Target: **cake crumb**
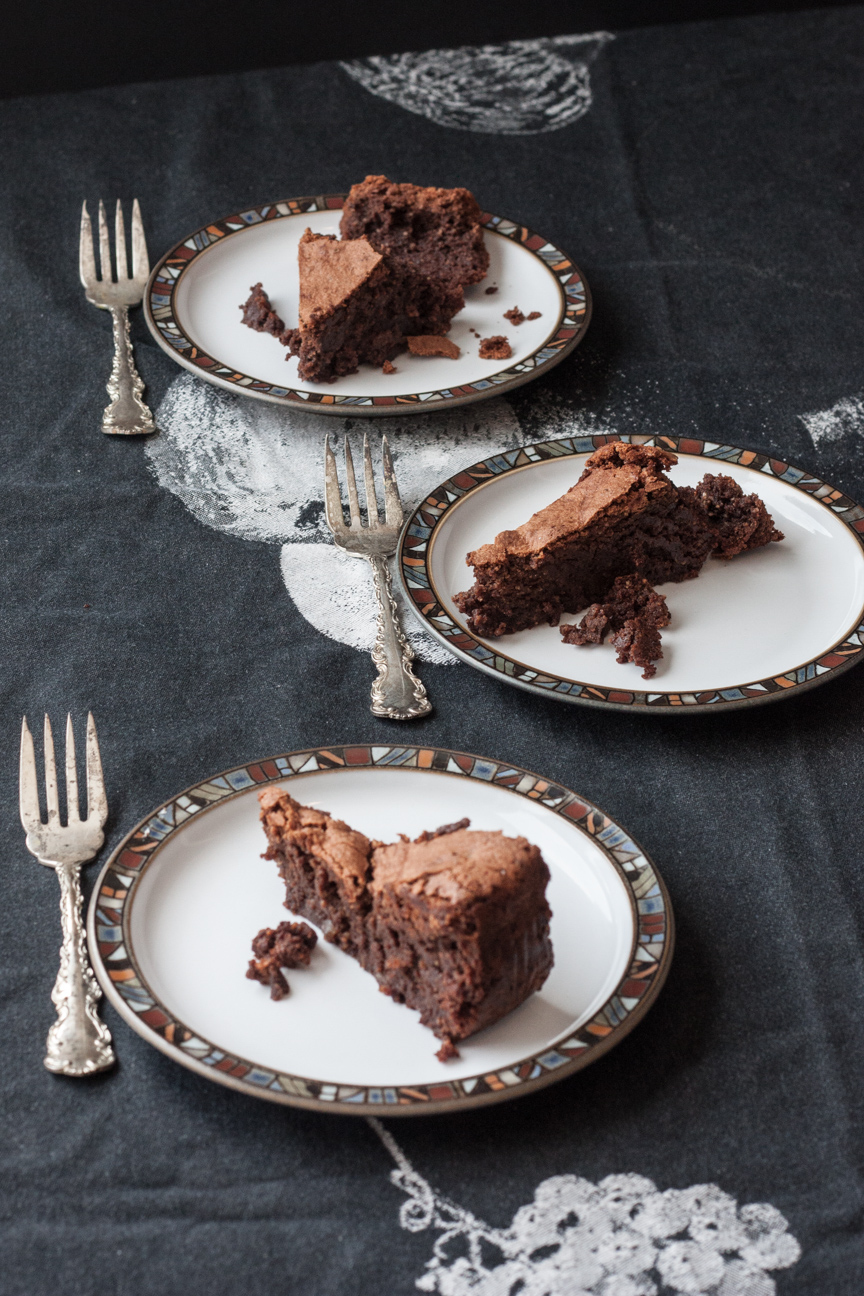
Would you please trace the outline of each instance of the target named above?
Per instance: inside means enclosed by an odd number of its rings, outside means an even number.
[[[533,311],[526,315],[522,312],[518,306],[515,306],[508,311],[504,312],[504,318],[508,320],[515,326],[519,326],[526,320],[531,321],[541,317],[541,312],[537,311]]]
[[[435,356],[455,359],[460,356],[460,348],[448,338],[434,335],[419,335],[406,338],[410,353],[420,356]]]
[[[263,288],[262,283],[258,282],[251,287],[249,299],[238,307],[242,312],[242,323],[256,331],[268,333],[280,339],[285,331],[285,324],[273,308],[267,293]]]
[[[305,922],[295,923],[281,922],[276,929],[266,928],[261,930],[252,941],[252,951],[256,957],[249,961],[246,977],[270,986],[271,999],[280,1000],[289,993],[289,985],[281,969],[308,966],[317,940],[317,933]]]
[[[492,295],[498,292],[498,285],[488,287],[485,291],[485,295]]]
[[[504,360],[512,356],[512,350],[507,338],[501,334],[480,340],[479,357],[486,359]]]
[[[642,575],[633,574],[615,579],[605,602],[592,604],[587,610],[581,623],[562,626],[560,632],[565,643],[577,645],[600,644],[611,631],[611,644],[616,650],[618,664],[631,662],[643,668],[642,679],[651,679],[656,673],[654,662],[662,658],[660,629],[670,624],[670,616],[664,596],[658,593]]]
[[[385,374],[392,374],[397,372],[396,367],[392,364],[390,360],[385,360],[382,367],[382,372]]]
[[[453,1040],[449,1037],[445,1037],[442,1042],[441,1046],[436,1053],[436,1057],[443,1063],[460,1056],[459,1052]]]

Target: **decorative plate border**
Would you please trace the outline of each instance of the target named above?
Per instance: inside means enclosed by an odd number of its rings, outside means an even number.
[[[294,1106],[353,1115],[417,1115],[481,1106],[530,1093],[587,1066],[620,1041],[647,1012],[665,981],[674,947],[674,920],[666,887],[648,856],[620,825],[574,792],[523,768],[449,749],[371,744],[305,749],[230,770],[194,786],[160,806],[125,837],[100,872],[88,909],[88,941],[94,968],[107,998],[138,1034],[182,1065],[243,1093]],[[274,1071],[223,1051],[190,1030],[161,1003],[143,978],[129,939],[129,919],[138,881],[163,844],[194,816],[253,787],[317,772],[363,768],[418,769],[491,783],[545,805],[595,841],[609,859],[628,891],[636,920],[636,937],[626,972],[605,1004],[589,1021],[554,1046],[498,1071],[448,1082],[389,1088],[337,1084]]]
[[[690,438],[612,434],[566,438],[524,446],[475,464],[442,483],[408,517],[399,542],[398,559],[400,577],[408,602],[428,629],[456,656],[477,668],[531,692],[573,703],[630,711],[691,713],[742,708],[794,695],[833,678],[859,661],[864,643],[864,607],[860,610],[854,630],[827,652],[779,676],[749,682],[730,688],[690,693],[631,691],[576,682],[534,670],[492,649],[468,629],[453,620],[441,604],[427,568],[427,553],[444,516],[465,496],[491,479],[545,460],[589,453],[605,444],[616,441],[661,447],[676,452],[737,464],[777,477],[816,499],[842,519],[864,549],[864,507],[816,477],[781,460],[733,446]]]
[[[269,402],[297,404],[321,414],[390,415],[464,404],[514,389],[560,362],[582,339],[590,321],[592,307],[590,290],[579,269],[563,251],[526,227],[501,217],[483,213],[483,227],[518,242],[535,255],[557,279],[561,293],[561,315],[557,331],[542,347],[518,363],[474,383],[406,395],[369,397],[313,392],[270,384],[239,372],[197,347],[177,317],[174,298],[181,278],[190,265],[211,246],[263,222],[315,212],[341,210],[346,194],[291,199],[252,208],[200,228],[168,251],[153,268],[144,297],[144,315],[156,342],[183,367],[217,384]]]

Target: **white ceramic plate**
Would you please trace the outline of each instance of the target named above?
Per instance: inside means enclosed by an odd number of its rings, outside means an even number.
[[[308,750],[230,771],[185,792],[163,806],[127,836],[103,869],[91,900],[88,923],[90,948],[102,987],[121,1014],[144,1038],[186,1066],[250,1094],[302,1106],[366,1114],[385,1105],[392,1114],[414,1114],[492,1102],[531,1091],[584,1066],[623,1037],[652,1003],[666,975],[672,950],[672,914],[664,887],[649,859],[619,826],[577,795],[524,770],[465,754],[428,748],[381,746]],[[284,890],[274,863],[260,859],[265,842],[258,818],[257,787],[288,780],[294,797],[328,810],[370,836],[390,840],[468,816],[475,827],[523,835],[540,847],[550,867],[554,968],[543,988],[506,1018],[459,1045],[460,1058],[443,1064],[434,1055],[439,1044],[412,1011],[379,993],[375,979],[342,951],[320,940],[309,968],[289,973],[290,996],[274,1003],[266,987],[245,978],[253,935],[285,919]]]
[[[752,452],[706,442],[668,438],[598,436],[566,439],[517,449],[466,469],[433,491],[407,521],[400,548],[400,575],[410,603],[431,632],[466,662],[519,686],[567,701],[626,709],[691,711],[749,705],[800,692],[837,674],[860,659],[864,629],[864,509],[805,471]],[[696,580],[661,586],[673,619],[662,635],[664,656],[648,684],[634,664],[619,665],[609,644],[581,648],[562,643],[558,627],[545,626],[487,641],[473,634],[452,600],[473,583],[465,555],[502,531],[518,526],[577,482],[589,453],[611,439],[657,444],[680,455],[670,475],[679,485],[695,485],[708,471],[731,475],[747,493],[759,493],[786,539],[728,561],[709,560]]]
[[[343,194],[284,201],[249,210],[199,229],[163,255],[152,273],[144,301],[146,320],[158,344],[183,366],[223,387],[277,403],[293,403],[324,414],[390,415],[476,401],[511,390],[553,367],[578,344],[587,328],[591,311],[590,293],[579,270],[562,251],[524,227],[495,216],[484,216],[490,268],[486,278],[466,291],[466,307],[454,320],[449,336],[463,351],[458,360],[399,355],[392,376],[368,365],[330,385],[299,381],[296,356],[286,362],[285,347],[269,335],[254,332],[242,324],[240,308],[254,283],[261,282],[286,325],[296,321],[298,306],[297,244],[307,226],[317,233],[338,234]],[[505,362],[479,359],[479,338],[502,334],[509,339],[514,354]],[[538,310],[541,318],[514,327],[502,315],[515,305],[527,315]],[[495,284],[499,291],[489,296],[485,290]]]

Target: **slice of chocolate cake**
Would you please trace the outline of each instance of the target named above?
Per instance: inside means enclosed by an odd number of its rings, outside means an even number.
[[[410,317],[403,310],[401,280],[391,272],[383,257],[363,238],[346,244],[333,236],[317,235],[306,229],[298,248],[299,278],[299,327],[282,334],[291,354],[299,356],[298,372],[301,379],[319,382],[329,381],[357,370],[359,362],[380,365],[398,352]]]
[[[441,1059],[455,1055],[454,1043],[499,1020],[542,986],[554,962],[549,934],[550,911],[544,895],[550,874],[538,848],[522,837],[510,838],[499,832],[469,831],[467,820],[390,845],[372,842],[325,812],[300,805],[284,789],[268,788],[260,792],[261,817],[268,842],[267,858],[276,860],[286,887],[286,907],[320,926],[329,942],[336,943],[375,976],[383,992],[419,1011],[422,1020],[442,1042]]]
[[[298,247],[299,279],[299,328],[281,334],[291,353],[299,356],[298,376],[306,381],[327,382],[356,371],[361,362],[380,367],[405,348],[407,335],[444,334],[460,304],[449,284],[423,280],[402,270],[400,266],[376,250],[367,239],[337,240],[333,235],[316,235],[307,229]]]
[[[674,454],[658,448],[617,442],[606,445],[590,456],[578,482],[569,491],[514,530],[501,532],[494,541],[467,555],[467,563],[474,568],[475,584],[454,599],[476,633],[492,638],[546,623],[555,626],[564,612],[573,613],[606,600],[617,577],[638,573],[651,585],[695,578],[710,555],[728,557],[782,538],[758,495],[746,495],[730,477],[707,475],[697,487],[677,487],[664,473],[678,460]]]
[[[359,959],[366,946],[366,922],[371,904],[368,886],[372,845],[366,837],[323,811],[301,805],[280,788],[265,788],[259,795],[261,816],[268,842],[265,858],[275,860],[286,887],[286,908],[314,922],[323,931],[325,938]]]
[[[364,965],[394,999],[420,1011],[422,1023],[446,1043],[464,1039],[509,1013],[545,982],[553,962],[549,931],[550,911],[544,895],[550,874],[538,848],[523,838],[509,838],[498,832],[473,831],[457,825],[455,830],[376,847],[372,857],[372,937]]]
[[[472,194],[465,188],[448,189],[393,183],[384,176],[367,176],[363,182],[352,187],[344,204],[340,230],[343,239],[367,238],[375,249],[424,279],[443,280],[453,285],[461,299],[461,289],[483,279],[489,267],[489,255],[484,243],[481,210]]]

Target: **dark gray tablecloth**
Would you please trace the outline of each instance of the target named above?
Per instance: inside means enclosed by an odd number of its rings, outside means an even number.
[[[140,196],[152,254],[208,220],[275,197],[340,191],[369,171],[436,185],[468,184],[487,209],[517,218],[575,254],[595,293],[595,317],[582,348],[550,375],[509,399],[523,441],[582,427],[704,436],[778,454],[862,498],[861,9],[629,32],[604,45],[590,69],[593,104],[563,129],[521,135],[455,130],[374,96],[336,64],[2,103],[0,384],[2,388],[2,832],[0,972],[3,1024],[0,1289],[9,1296],[279,1292],[410,1293],[431,1255],[436,1231],[400,1228],[392,1157],[367,1123],[272,1106],[229,1092],[170,1063],[104,1008],[121,1058],[116,1072],[87,1083],[57,1079],[41,1067],[58,939],[55,878],[26,855],[17,819],[16,753],[21,715],[97,713],[110,798],[109,846],[160,800],[219,769],[305,745],[373,741],[384,731],[366,709],[371,666],[365,654],[318,631],[296,610],[280,574],[278,544],[204,524],[156,476],[154,448],[100,434],[111,320],[87,306],[75,275],[80,200]],[[731,1296],[769,1292],[858,1294],[864,1284],[861,1166],[864,1155],[864,913],[860,845],[863,670],[804,696],[748,712],[669,718],[590,711],[528,696],[462,666],[422,665],[437,711],[411,734],[525,765],[582,792],[626,825],[657,861],[671,890],[680,932],[668,986],[642,1026],[596,1066],[532,1098],[460,1116],[392,1123],[400,1147],[426,1181],[489,1224],[504,1228],[550,1176],[646,1175],[662,1190],[712,1182],[739,1203],[770,1203],[784,1214],[803,1252],[796,1264],[723,1288]],[[152,342],[137,311],[132,329],[153,407],[190,382]],[[619,1263],[609,1294],[642,1292]],[[448,1259],[452,1296],[472,1290]],[[195,39],[181,19],[164,40]],[[572,1273],[548,1291],[577,1291]]]

